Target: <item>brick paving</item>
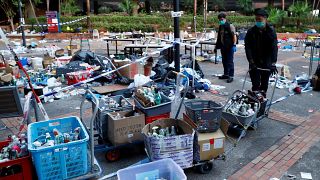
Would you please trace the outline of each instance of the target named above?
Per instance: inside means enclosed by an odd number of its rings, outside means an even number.
[[[233,180],[244,179],[251,179],[268,180],[273,177],[279,178],[292,166],[309,150],[311,146],[320,141],[320,113],[318,112],[307,118],[298,117],[278,112],[273,113],[275,120],[281,119],[279,121],[288,122],[292,119],[291,123],[299,126],[290,132],[290,133],[257,157],[241,169],[236,172],[231,176],[227,179]]]

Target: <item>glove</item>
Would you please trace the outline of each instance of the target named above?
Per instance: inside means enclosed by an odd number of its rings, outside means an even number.
[[[278,72],[277,67],[274,65],[272,65],[270,69],[271,75],[276,75]]]
[[[236,45],[233,45],[232,50],[234,52],[238,51],[237,50]]]
[[[214,49],[214,53],[216,54],[217,53],[217,49]]]

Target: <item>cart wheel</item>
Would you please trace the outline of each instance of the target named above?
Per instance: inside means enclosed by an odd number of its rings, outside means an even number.
[[[112,162],[119,160],[120,155],[120,151],[115,149],[111,150],[110,150],[106,152],[105,157],[107,161]]]
[[[213,163],[212,162],[209,162],[205,163],[201,165],[200,165],[197,167],[199,172],[202,174],[207,174],[211,171],[213,167]]]
[[[226,159],[226,155],[223,154],[221,157],[224,162]]]

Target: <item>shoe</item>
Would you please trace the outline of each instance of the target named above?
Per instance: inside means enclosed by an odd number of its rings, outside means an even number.
[[[219,76],[219,79],[228,79],[229,77],[225,75],[221,75],[223,76]]]
[[[227,83],[229,83],[233,82],[233,78],[231,77],[227,79]]]

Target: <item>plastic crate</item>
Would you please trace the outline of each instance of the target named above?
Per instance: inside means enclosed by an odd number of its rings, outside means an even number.
[[[126,100],[127,104],[127,106],[123,107],[122,106],[105,110],[102,109],[103,105],[103,103],[101,99],[98,101],[100,101],[98,111],[96,117],[94,121],[94,127],[98,132],[102,139],[107,140],[108,138],[108,131],[107,133],[108,127],[108,116],[107,114],[111,112],[122,111],[132,111],[133,109],[133,105],[125,98],[121,95],[117,95],[119,96],[115,96],[109,97],[115,100],[119,105],[123,99]],[[93,111],[96,105],[93,101],[92,103],[92,109]]]
[[[166,113],[171,112],[171,101],[168,97],[163,94],[161,94],[162,100],[161,104],[155,106],[149,107],[144,107],[135,96],[133,96],[135,104],[136,107],[144,113],[145,113],[146,116],[157,116]]]
[[[0,164],[0,168],[1,172],[0,177],[1,180],[11,180],[15,179],[24,180],[31,180],[33,179],[32,174],[33,176],[34,169],[32,163],[31,156],[29,155],[24,157],[13,160],[12,160],[5,162],[1,162]],[[2,141],[4,142],[0,142],[0,149],[1,149],[9,144],[9,141]],[[8,170],[8,174],[4,172]]]
[[[121,170],[117,171],[117,176],[119,180],[144,180],[146,179],[151,180],[155,180],[163,178],[167,180],[186,180],[187,178],[183,171],[181,167],[176,164],[172,159],[164,159],[160,160],[148,163],[126,168]]]
[[[155,116],[146,116],[146,124],[152,123],[152,122],[157,120],[166,118],[170,118],[170,112],[168,113],[166,113]]]
[[[28,126],[28,148],[32,155],[34,166],[35,164],[37,175],[40,180],[62,179],[66,179],[75,177],[83,175],[88,172],[88,167],[87,142],[89,138],[88,134],[80,120],[76,117],[67,117],[65,118],[57,119],[33,123]],[[36,139],[41,140],[45,138],[45,133],[49,132],[53,138],[53,130],[54,128],[58,129],[61,133],[68,133],[78,127],[80,127],[80,140],[70,142],[57,145],[50,147],[36,147],[32,144]]]
[[[222,106],[217,103],[213,101],[205,100],[194,100],[186,102],[185,103],[185,107],[187,116],[189,116],[197,125],[197,131],[200,132],[213,132],[217,131],[220,127],[222,112]]]

